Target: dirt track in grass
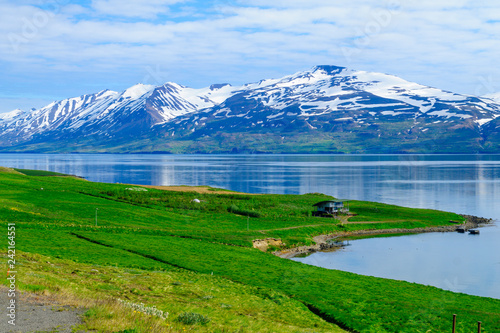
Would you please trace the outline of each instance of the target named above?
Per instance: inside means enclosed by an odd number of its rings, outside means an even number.
[[[15,301],[16,306],[15,317],[15,326],[8,323],[10,319],[7,315],[7,305],[11,302],[8,293],[8,288],[4,286],[0,286],[0,304],[2,304],[3,311],[2,320],[0,320],[0,332],[12,333],[43,332],[48,332],[71,333],[73,327],[82,323],[81,318],[86,309],[77,308],[59,303],[54,299],[48,296],[40,295],[24,292],[17,291]]]

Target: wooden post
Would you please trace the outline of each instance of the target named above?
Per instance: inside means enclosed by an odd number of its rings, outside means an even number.
[[[481,324],[482,324],[479,320],[478,325],[478,333],[481,333]]]
[[[452,329],[452,333],[455,333],[456,331],[456,319],[457,315],[455,314],[453,314],[453,322]]]

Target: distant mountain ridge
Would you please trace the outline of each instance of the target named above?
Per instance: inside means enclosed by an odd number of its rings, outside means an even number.
[[[392,75],[353,70],[335,66],[317,66],[310,70],[296,73],[279,79],[266,79],[259,82],[234,87],[226,83],[195,90],[172,82],[157,86],[138,84],[121,93],[105,90],[98,93],[54,102],[43,108],[29,112],[18,110],[0,116],[0,151],[79,152],[158,152],[181,153],[220,153],[231,152],[260,153],[455,153],[500,152],[500,107],[497,96],[478,97],[453,93],[407,81]]]
[[[487,98],[492,100],[498,103],[500,103],[500,92],[498,92],[496,93],[489,94],[481,97],[486,98]]]
[[[31,112],[22,112],[18,110],[7,114],[0,124],[0,141],[5,144],[5,140],[9,142],[25,142],[45,140],[52,140],[56,138],[75,138],[83,136],[100,135],[111,137],[118,135],[133,136],[143,130],[147,130],[154,126],[189,112],[193,112],[199,109],[213,106],[217,103],[210,98],[217,100],[221,98],[220,92],[216,89],[193,89],[181,86],[174,83],[167,83],[157,87],[149,85],[138,84],[129,88],[122,93],[106,90],[94,94],[71,98],[52,103],[45,107]]]

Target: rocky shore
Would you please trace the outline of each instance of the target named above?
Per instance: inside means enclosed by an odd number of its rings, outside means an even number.
[[[329,241],[339,238],[345,238],[350,236],[365,235],[396,234],[438,232],[455,232],[457,229],[457,224],[453,224],[453,225],[434,227],[407,229],[402,228],[388,229],[356,230],[358,231],[339,232],[326,235],[320,235],[313,238],[315,244],[310,246],[304,246],[273,252],[273,254],[282,258],[292,258],[298,255],[312,253],[320,251],[325,251],[331,249],[340,247],[339,244]],[[466,224],[460,224],[461,227],[465,226],[466,229],[473,229],[492,222],[492,219],[490,219],[468,215],[460,215],[466,219]]]

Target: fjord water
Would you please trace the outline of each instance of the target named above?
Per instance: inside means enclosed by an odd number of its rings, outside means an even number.
[[[122,155],[100,154],[79,155],[21,154],[0,154],[0,166],[45,170],[78,175],[92,181],[128,183],[155,185],[208,185],[243,192],[297,194],[316,192],[326,193],[339,198],[381,202],[417,208],[430,208],[496,219],[500,219],[500,155]],[[495,225],[481,229],[481,235],[473,235],[453,233],[437,233],[353,241],[349,247],[335,252],[317,253],[305,258],[294,259],[305,263],[362,274],[402,280],[430,285],[449,290],[482,296],[500,298],[500,229]]]

